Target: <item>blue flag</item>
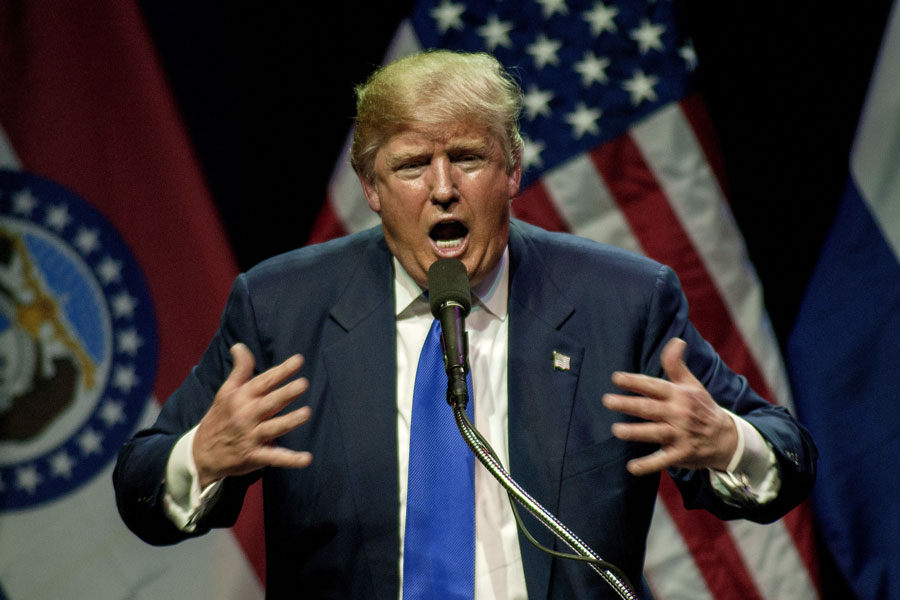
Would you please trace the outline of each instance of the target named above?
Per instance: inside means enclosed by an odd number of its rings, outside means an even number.
[[[820,449],[818,481],[814,493],[814,508],[823,536],[844,576],[861,600],[900,599],[900,481],[895,470],[900,451],[900,205],[900,75],[900,11],[895,3],[884,37],[851,153],[849,177],[842,202],[811,281],[788,345],[788,366],[794,387],[796,407],[801,420],[810,429]]]

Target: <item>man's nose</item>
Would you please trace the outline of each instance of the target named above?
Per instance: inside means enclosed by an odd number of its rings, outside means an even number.
[[[457,197],[457,191],[453,176],[451,161],[446,157],[441,157],[433,160],[431,167],[431,200],[436,203],[444,205],[454,201]]]

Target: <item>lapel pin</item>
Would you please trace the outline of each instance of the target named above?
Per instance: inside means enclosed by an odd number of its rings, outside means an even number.
[[[554,350],[553,353],[553,370],[559,370],[566,371],[570,370],[570,365],[571,361],[570,356],[566,355]]]

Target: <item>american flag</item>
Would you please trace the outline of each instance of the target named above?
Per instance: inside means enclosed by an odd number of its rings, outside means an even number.
[[[763,306],[760,285],[728,206],[710,124],[693,82],[697,60],[690,40],[677,29],[676,4],[669,0],[602,2],[566,0],[523,0],[516,2],[444,0],[419,2],[398,30],[385,61],[429,47],[491,52],[518,78],[525,94],[521,128],[525,140],[523,190],[513,202],[514,215],[548,229],[569,232],[643,253],[676,269],[692,309],[692,321],[732,368],[746,375],[755,389],[771,401],[790,406],[791,396],[780,353]],[[656,596],[662,599],[819,598],[817,566],[808,506],[802,506],[774,525],[763,526],[741,521],[724,523],[702,511],[685,511],[673,482],[664,475],[651,528],[645,572]],[[309,241],[315,242],[374,226],[379,219],[367,206],[348,159],[349,140],[330,181],[329,194]]]

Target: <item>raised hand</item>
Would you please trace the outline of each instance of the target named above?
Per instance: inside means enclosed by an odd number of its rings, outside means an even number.
[[[735,424],[727,412],[716,403],[704,387],[689,370],[683,360],[686,343],[678,338],[674,338],[666,344],[661,354],[661,364],[669,380],[638,374],[618,372],[613,374],[612,380],[615,385],[637,395],[605,394],[602,401],[607,408],[647,420],[639,423],[614,423],[612,433],[619,439],[657,444],[661,447],[652,454],[629,461],[627,468],[633,475],[643,475],[660,471],[673,466],[693,469],[710,468],[725,471],[737,445],[737,433]]]
[[[273,416],[306,391],[309,383],[304,377],[283,383],[298,371],[304,362],[302,356],[295,355],[257,376],[253,376],[254,357],[246,346],[239,343],[231,347],[230,351],[234,361],[233,369],[218,391],[210,408],[199,424],[194,438],[193,453],[198,472],[201,489],[211,482],[233,475],[241,475],[266,466],[293,468],[303,468],[311,463],[311,453],[295,451],[273,445],[271,441],[298,427],[309,419],[310,411],[309,407],[302,407],[283,415]]]

